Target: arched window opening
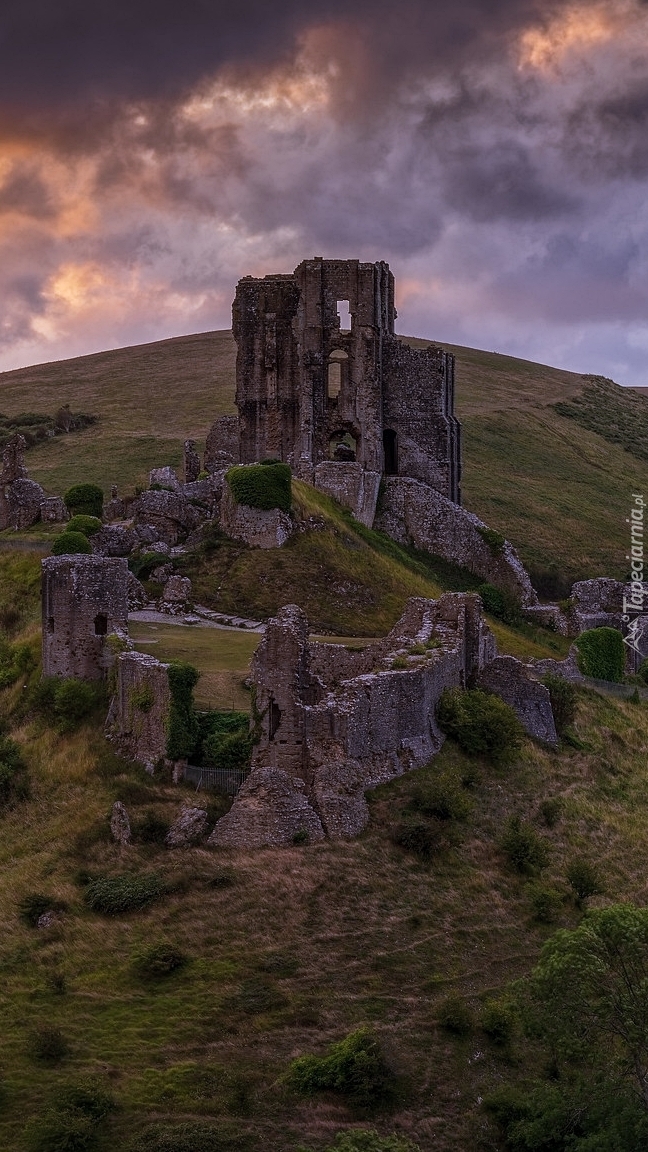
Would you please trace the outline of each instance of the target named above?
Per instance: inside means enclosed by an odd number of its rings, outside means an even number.
[[[384,462],[384,469],[385,475],[398,475],[397,445],[397,433],[391,429],[384,429],[383,434]]]
[[[108,619],[106,615],[99,613],[94,620],[94,627],[95,635],[102,636],[106,636],[108,629]]]
[[[346,380],[348,369],[348,357],[347,353],[340,349],[334,349],[330,354],[328,362],[327,393],[328,399],[332,400],[336,400],[339,395]]]
[[[357,456],[357,441],[350,432],[340,431],[332,436],[330,440],[329,453],[331,459],[340,462],[351,462],[356,460]]]

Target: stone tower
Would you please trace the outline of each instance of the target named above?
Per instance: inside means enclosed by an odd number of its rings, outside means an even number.
[[[404,475],[428,484],[456,503],[460,502],[460,427],[454,416],[454,356],[435,346],[414,349],[394,336],[394,280],[387,264],[315,259],[302,262],[292,274],[240,280],[233,307],[233,332],[237,344],[236,401],[239,412],[240,462],[248,463],[274,457],[289,463],[296,475],[318,484],[317,468],[327,464],[325,487],[332,487],[330,463],[353,463],[369,476]]]
[[[128,567],[126,559],[84,555],[64,555],[44,559],[42,563],[42,597],[43,675],[90,680],[102,679],[114,657],[106,648],[106,637],[115,633],[128,634]]]

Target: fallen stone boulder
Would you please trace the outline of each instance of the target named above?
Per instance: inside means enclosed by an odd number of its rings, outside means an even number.
[[[165,840],[167,847],[172,848],[182,848],[190,846],[203,839],[207,831],[208,823],[208,814],[204,809],[193,807],[187,807],[182,809],[170,828]]]
[[[126,809],[124,805],[121,801],[116,801],[113,806],[110,823],[111,834],[115,843],[125,846],[131,842],[131,830],[129,817]]]
[[[105,525],[89,539],[94,554],[112,557],[128,557],[139,543],[139,538],[133,529],[127,526],[114,524],[115,525]]]
[[[304,782],[277,769],[260,767],[253,770],[238,793],[235,805],[228,814],[220,819],[208,840],[207,845],[251,848],[291,844],[297,835],[306,836],[310,842],[324,839],[324,831],[320,820],[306,798]]]

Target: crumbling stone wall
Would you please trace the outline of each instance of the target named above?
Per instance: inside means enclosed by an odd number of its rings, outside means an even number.
[[[530,679],[522,663],[511,656],[498,656],[480,670],[477,680],[478,687],[497,695],[513,708],[521,721],[528,735],[541,742],[556,747],[558,741],[548,688],[539,682]]]
[[[237,416],[222,416],[213,423],[209,431],[206,442],[204,460],[205,469],[211,473],[241,462],[239,427],[239,420]]]
[[[429,486],[411,478],[391,476],[384,479],[383,493],[374,526],[401,543],[412,543],[418,548],[452,561],[467,568],[484,580],[509,591],[525,606],[537,604],[537,596],[528,575],[512,545],[506,540],[501,548],[490,545],[482,533],[488,530],[478,517],[431,490]]]
[[[286,606],[269,624],[251,665],[260,735],[253,757],[253,770],[229,813],[218,822],[210,841],[216,844],[259,844],[259,836],[272,837],[262,842],[277,843],[297,831],[295,820],[300,819],[334,837],[356,835],[369,819],[364,790],[427,763],[444,741],[435,719],[436,706],[443,689],[470,681],[497,654],[494,639],[483,620],[478,596],[457,593],[444,595],[438,602],[413,598],[389,636],[355,654],[335,645],[309,643],[307,618],[297,606]],[[272,798],[276,791],[281,797],[281,818],[273,823]],[[416,644],[423,648],[422,653],[409,651]]]
[[[453,414],[454,358],[440,349],[411,350],[394,336],[394,280],[387,264],[315,259],[302,262],[291,275],[272,275],[259,280],[248,276],[239,282],[233,308],[233,331],[237,346],[237,404],[239,411],[240,459],[244,464],[274,456],[290,464],[298,476],[312,482],[316,466],[332,461],[337,441],[347,441],[341,460],[358,463],[368,474],[397,473],[417,476],[455,502],[459,500],[459,426]],[[342,330],[338,302],[348,302],[351,328]]]
[[[191,439],[187,439],[184,443],[183,463],[184,465],[184,477],[185,483],[191,483],[197,480],[201,470],[200,458],[196,450],[196,445],[195,441]]]
[[[42,560],[42,635],[43,675],[94,680],[104,677],[114,658],[106,639],[114,633],[128,635],[128,596],[129,570],[125,559],[83,555],[65,555]]]
[[[251,507],[237,502],[229,485],[225,482],[220,508],[220,527],[231,538],[242,541],[253,547],[268,549],[282,546],[291,536],[293,529],[292,521],[286,513],[277,508],[266,510]]]
[[[160,662],[148,654],[136,652],[128,652],[120,655],[116,661],[116,688],[106,722],[106,734],[125,757],[148,766],[154,766],[166,757],[168,722],[171,704],[171,697],[168,676],[169,665]]]
[[[18,530],[26,528],[39,521],[41,514],[41,506],[45,498],[45,491],[40,485],[29,479],[24,460],[26,445],[25,438],[17,432],[6,444],[2,454],[2,472],[0,476],[0,530],[11,528]]]

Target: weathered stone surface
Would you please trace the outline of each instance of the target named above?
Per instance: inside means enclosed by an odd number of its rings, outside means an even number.
[[[350,508],[357,520],[369,527],[373,525],[381,478],[381,474],[377,472],[369,472],[357,463],[342,463],[334,461],[324,461],[314,469],[313,484],[346,507]]]
[[[481,533],[489,530],[476,516],[449,500],[419,481],[399,476],[387,476],[384,481],[384,490],[374,526],[403,543],[412,543],[418,548],[452,561],[467,568],[487,581],[512,593],[525,606],[535,605],[538,601],[528,575],[511,544],[506,540],[501,548],[492,547]]]
[[[16,433],[7,442],[2,453],[2,471],[0,475],[0,485],[5,486],[18,480],[27,478],[28,474],[24,459],[26,448],[26,440],[20,433]]]
[[[144,765],[155,764],[166,757],[167,733],[171,699],[168,677],[168,665],[160,662],[148,654],[136,652],[127,652],[118,657],[116,663],[117,676],[116,691],[111,703],[106,723],[106,734],[115,744],[123,755]]]
[[[107,641],[111,634],[128,632],[128,588],[129,572],[126,559],[84,555],[47,557],[42,562],[42,617],[43,675],[93,680],[103,678],[115,658]]]
[[[548,674],[555,675],[574,683],[583,682],[585,678],[578,668],[577,658],[578,654],[575,645],[571,645],[568,656],[564,660],[546,659],[533,659],[527,662],[526,666],[533,675],[541,678]]]
[[[127,589],[128,607],[129,611],[134,611],[144,607],[147,601],[147,597],[142,584],[129,569],[127,583]]]
[[[255,848],[259,847],[290,844],[297,833],[306,833],[311,841],[323,840],[324,834],[321,822],[306,798],[304,782],[275,768],[260,767],[252,771],[237,795],[235,804],[228,814],[220,819],[208,840],[207,845]]]
[[[222,416],[213,423],[209,431],[206,442],[204,461],[205,470],[211,473],[225,469],[232,465],[240,462],[239,422],[237,416]]]
[[[105,525],[89,539],[94,554],[110,557],[127,557],[139,545],[139,538],[134,529],[129,526],[118,524]]]
[[[526,731],[531,737],[543,743],[556,746],[558,741],[548,688],[537,681],[530,679],[522,663],[512,656],[499,656],[484,666],[477,678],[477,686],[497,695],[513,708]]]
[[[329,837],[355,836],[369,819],[364,790],[427,763],[444,741],[435,719],[436,704],[444,688],[465,683],[497,654],[494,639],[483,621],[480,600],[476,595],[448,594],[435,602],[414,597],[388,637],[353,653],[338,645],[309,642],[307,617],[296,605],[285,606],[267,626],[265,635],[252,660],[251,671],[262,733],[253,753],[253,773],[237,796],[224,826],[222,819],[217,825],[212,842],[220,843],[221,826],[235,829],[236,843],[244,843],[248,830],[254,844],[259,842],[254,822],[262,829],[262,843],[288,843],[295,831],[294,822],[274,822],[272,785],[279,780],[281,805],[295,803],[286,780],[308,804]],[[281,777],[256,777],[258,771],[277,770]],[[252,791],[253,801],[244,799]],[[414,646],[422,651],[408,652]]]
[[[184,477],[185,483],[190,483],[197,480],[201,470],[200,458],[196,450],[196,442],[191,439],[187,439],[184,443],[183,459]]]
[[[394,280],[387,263],[315,259],[302,262],[291,275],[246,277],[239,282],[233,307],[233,333],[237,344],[236,401],[239,412],[240,460],[245,464],[275,456],[288,463],[299,477],[312,482],[313,469],[333,459],[358,463],[367,474],[402,473],[416,477],[455,501],[459,501],[459,426],[453,414],[454,392],[454,357],[437,346],[413,349],[394,336]],[[342,329],[337,301],[348,302],[351,319],[349,331]],[[365,510],[372,502],[365,496]]]
[[[289,516],[279,509],[264,510],[253,508],[237,503],[226,482],[221,502],[220,526],[225,533],[234,539],[241,540],[253,547],[268,549],[282,546],[289,538],[293,530],[293,524]]]
[[[154,539],[159,539],[172,547],[184,540],[189,532],[198,526],[201,518],[197,510],[184,496],[178,485],[178,491],[147,491],[141,494],[133,506],[134,527],[141,540],[143,528],[147,536],[149,527],[154,530]]]
[[[605,626],[621,629],[622,604],[625,588],[624,584],[611,578],[602,577],[575,583],[571,589],[567,614],[569,626],[569,635],[576,636],[589,629]]]
[[[190,846],[201,840],[206,834],[208,826],[208,815],[205,810],[195,807],[184,807],[173,823],[166,837],[165,844],[170,848],[181,848]]]
[[[131,830],[129,817],[125,806],[120,800],[113,804],[110,823],[111,834],[115,842],[123,846],[129,844],[131,840]]]
[[[118,493],[118,489],[116,485],[111,485],[111,499],[103,505],[103,517],[104,521],[110,523],[127,519],[130,505],[133,503],[134,497],[124,498],[119,498]]]
[[[531,623],[549,628],[561,635],[568,635],[569,624],[567,616],[558,604],[540,604],[526,606],[522,611],[523,618]]]
[[[171,466],[164,466],[150,471],[149,476],[149,487],[158,486],[164,489],[169,489],[175,491],[180,490],[181,484],[176,472]]]
[[[62,497],[47,497],[40,503],[40,520],[44,523],[59,523],[66,522],[70,517]]]
[[[188,605],[191,599],[191,579],[177,575],[172,575],[166,582],[163,589],[162,602],[163,609],[168,610],[184,610]]]
[[[45,498],[45,491],[38,483],[25,478],[19,478],[4,488],[3,499],[0,503],[0,528],[10,527],[16,530],[21,530],[31,526],[39,521],[41,505]]]

